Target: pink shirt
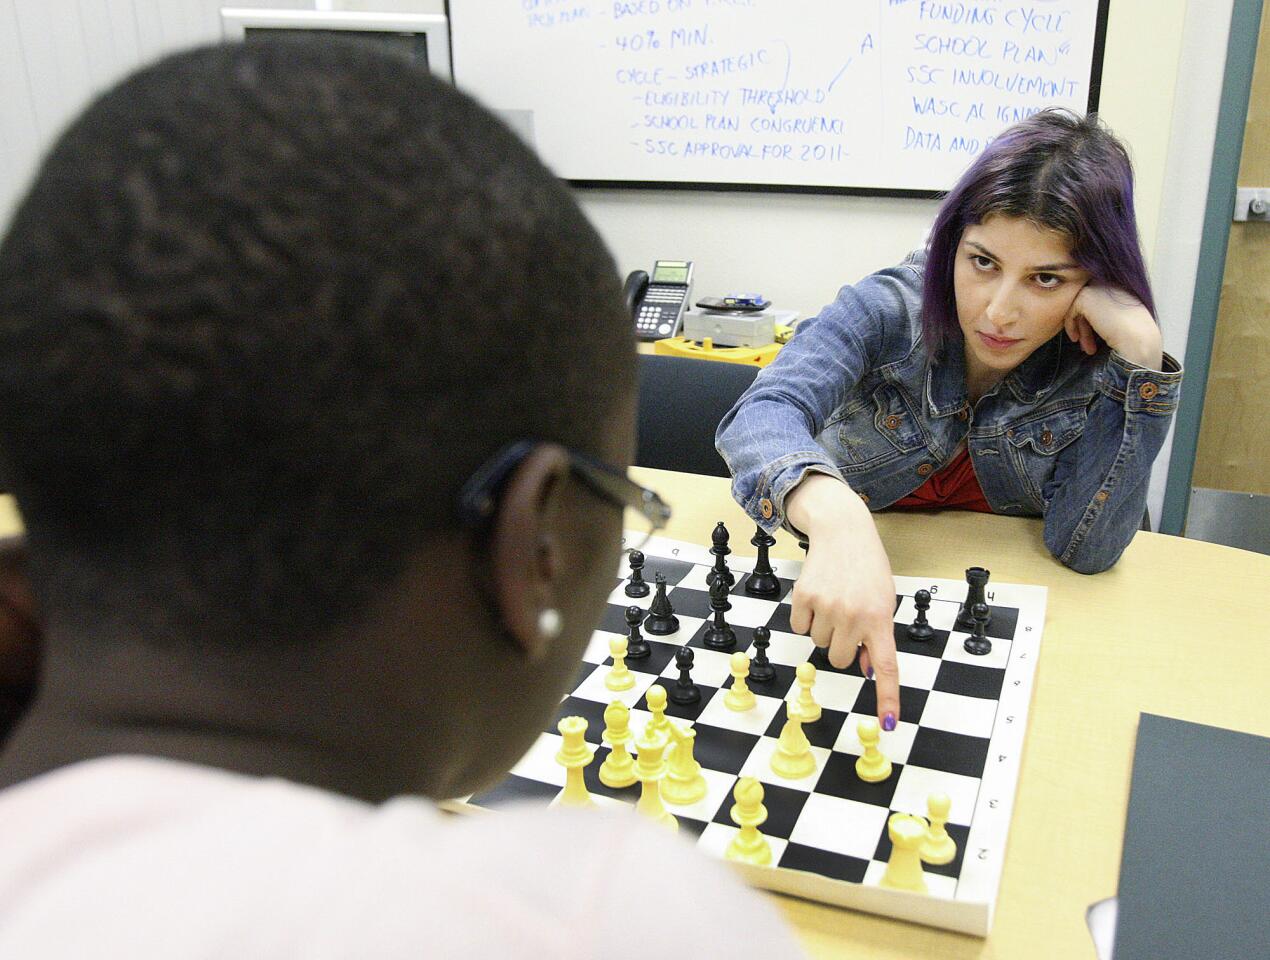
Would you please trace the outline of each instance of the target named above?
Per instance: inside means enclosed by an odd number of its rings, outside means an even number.
[[[0,957],[197,958],[320,960],[327,958],[650,958],[680,956],[791,958],[801,955],[771,903],[687,844],[636,816],[537,808],[473,817],[448,817],[423,800],[404,797],[376,806],[286,781],[251,778],[209,768],[150,758],[112,757],[70,766],[0,792]]]

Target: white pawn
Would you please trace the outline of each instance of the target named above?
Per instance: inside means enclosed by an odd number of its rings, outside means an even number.
[[[930,818],[930,824],[920,850],[921,860],[934,865],[941,865],[949,863],[955,858],[957,850],[956,843],[947,832],[945,826],[950,814],[951,801],[946,793],[934,793],[928,796],[928,811]]]
[[[749,671],[750,662],[745,653],[738,651],[732,654],[730,662],[730,671],[734,683],[725,696],[724,701],[726,707],[731,710],[739,712],[749,710],[755,707],[757,702],[755,694],[748,688],[746,681]]]
[[[812,693],[812,688],[816,678],[816,667],[811,662],[803,662],[796,668],[796,678],[800,688],[798,698],[800,712],[803,717],[804,722],[813,723],[821,718],[822,712],[821,707],[815,700]]]
[[[606,688],[613,691],[622,691],[632,688],[635,684],[635,678],[633,673],[625,664],[628,642],[626,637],[616,636],[611,638],[609,644],[611,656],[614,662],[604,681]]]
[[[645,695],[646,703],[651,716],[645,727],[645,733],[666,738],[673,748],[671,740],[671,721],[665,714],[667,703],[667,689],[659,684],[653,684],[647,691]]]
[[[893,769],[891,761],[881,753],[878,745],[880,737],[879,725],[875,718],[869,717],[857,721],[857,733],[864,750],[863,754],[857,759],[855,767],[858,777],[865,782],[882,782],[890,777]]]

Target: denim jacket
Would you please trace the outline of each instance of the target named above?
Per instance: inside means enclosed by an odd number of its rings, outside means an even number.
[[[923,343],[920,313],[925,254],[919,250],[900,264],[842,289],[834,303],[798,326],[796,334],[720,422],[715,445],[733,474],[732,494],[755,522],[771,533],[782,524],[793,531],[783,512],[786,495],[812,470],[846,481],[875,512],[913,492],[953,459],[964,439],[984,496],[996,514],[1044,517],[1044,543],[1063,564],[1088,574],[1113,566],[1142,523],[1151,466],[1165,438],[1178,401],[1182,374],[1177,361],[1165,354],[1162,372],[1143,368],[1106,349],[1089,358],[1060,331],[972,406],[965,383],[963,338],[955,334],[934,358]]]

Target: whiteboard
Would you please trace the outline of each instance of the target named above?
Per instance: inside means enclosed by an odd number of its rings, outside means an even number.
[[[974,2],[915,0],[449,0],[455,84],[508,118],[559,177],[584,184],[798,189],[909,194],[947,190],[986,144],[1005,127],[1047,106],[1095,110],[1108,0],[978,0]]]

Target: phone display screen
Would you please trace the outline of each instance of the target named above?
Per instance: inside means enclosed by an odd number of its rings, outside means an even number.
[[[657,261],[651,280],[652,283],[686,284],[689,276],[689,263],[681,261]]]

